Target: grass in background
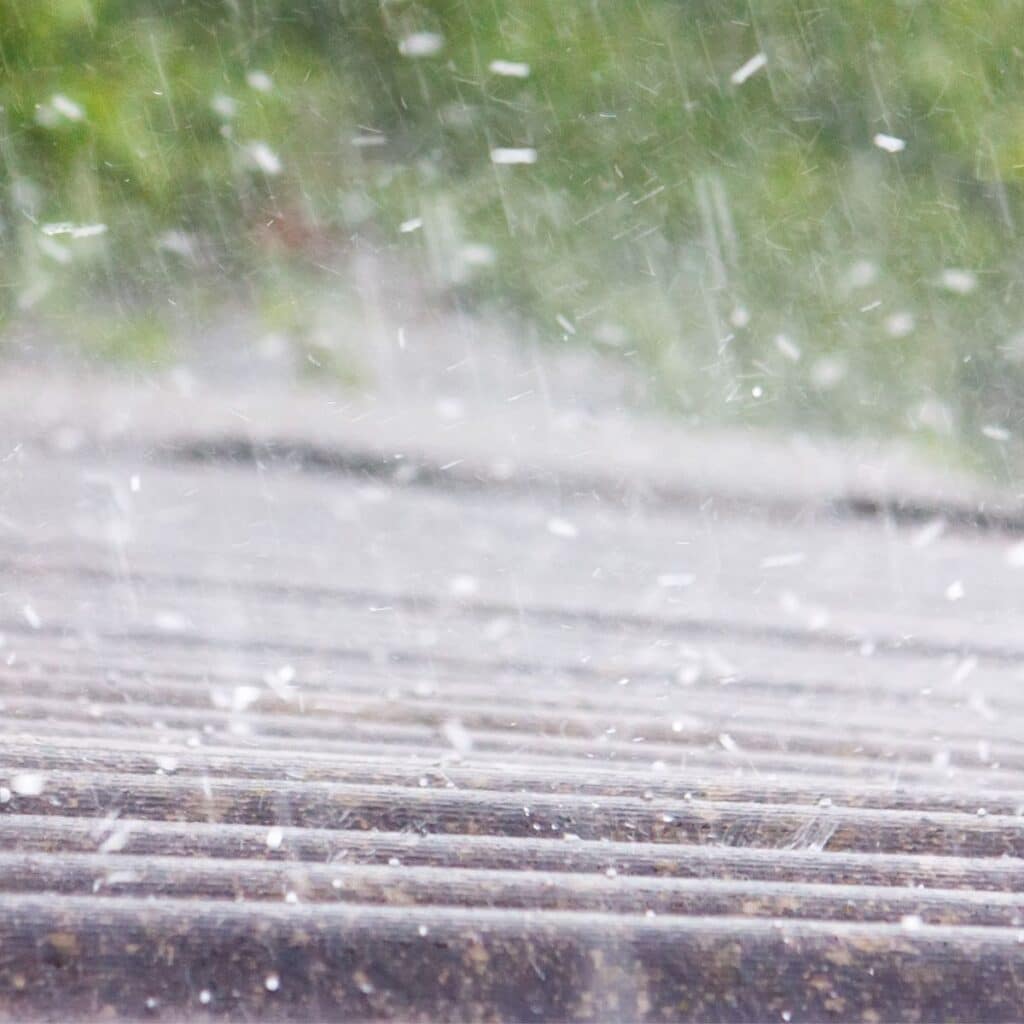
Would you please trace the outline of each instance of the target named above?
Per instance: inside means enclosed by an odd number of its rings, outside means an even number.
[[[128,321],[147,310],[203,313],[242,291],[259,302],[300,266],[313,275],[355,239],[399,251],[441,290],[530,319],[554,340],[597,345],[652,367],[664,404],[698,420],[904,435],[994,464],[1012,456],[1024,423],[1024,313],[1021,306],[1024,155],[1024,52],[1017,46],[1021,5],[1004,0],[938,3],[861,0],[844,4],[651,0],[80,0],[7,0],[0,8],[1,307],[9,318],[44,317],[100,295]],[[46,234],[60,223],[107,226],[103,235]],[[513,149],[527,163],[496,164],[493,153]]]

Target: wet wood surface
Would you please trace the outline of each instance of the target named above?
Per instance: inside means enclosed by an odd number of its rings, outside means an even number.
[[[344,420],[302,445],[274,443],[271,428],[301,430],[280,408],[241,444],[223,414],[182,424],[135,411],[134,431],[101,431],[102,408],[82,417],[75,443],[58,443],[73,411],[66,397],[27,416],[0,466],[0,1012],[10,1020],[1019,1020],[1024,1002],[1024,637],[1019,628],[1024,556],[1008,504],[997,517],[963,515],[977,493],[877,491],[855,508],[847,488],[766,489],[766,473],[723,492],[724,467],[687,473],[687,453],[666,454],[645,491],[647,433],[638,430],[618,476],[613,452],[572,462],[573,432],[558,445],[522,440],[514,467],[483,473],[484,439],[474,437],[457,480],[440,471],[467,433],[406,437],[427,473],[388,453],[398,435],[361,426],[347,452]]]

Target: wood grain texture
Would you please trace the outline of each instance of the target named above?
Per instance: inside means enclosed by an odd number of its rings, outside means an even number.
[[[921,545],[915,523],[832,515],[820,498],[774,496],[765,507],[643,501],[636,486],[583,488],[587,475],[522,476],[515,488],[482,478],[449,488],[440,473],[403,477],[351,460],[304,469],[295,458],[222,465],[223,450],[147,453],[122,431],[106,456],[99,435],[71,459],[31,446],[0,467],[0,1018],[15,1020],[1016,1020],[1024,1001],[1024,698],[1020,691],[1024,646],[1013,626],[1020,571],[1005,556],[1012,539],[991,522],[974,533],[966,519]]]

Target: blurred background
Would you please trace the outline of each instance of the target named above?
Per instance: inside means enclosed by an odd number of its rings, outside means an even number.
[[[502,341],[492,374],[516,376],[516,360],[567,360],[599,401],[639,403],[705,428],[728,426],[908,440],[934,460],[1004,478],[1020,467],[1024,388],[1024,200],[1024,58],[1019,1],[856,0],[831,6],[797,0],[419,0],[3,0],[0,16],[0,345],[8,361],[110,364],[148,373],[292,374],[343,393],[458,364],[467,348]]]

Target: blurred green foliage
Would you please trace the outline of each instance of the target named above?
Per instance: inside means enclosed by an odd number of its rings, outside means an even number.
[[[422,273],[467,301],[502,305],[552,336],[601,345],[651,365],[666,404],[702,418],[958,438],[978,452],[1002,453],[1024,422],[1024,246],[1024,59],[1020,0],[860,0],[828,5],[799,0],[115,0],[5,0],[0,7],[0,305],[11,315],[101,292],[133,305],[160,304],[199,278],[207,291],[263,282],[273,253],[288,252],[315,272],[325,242],[344,247],[355,235],[398,250]],[[107,224],[102,237],[46,236],[42,224]],[[496,148],[535,149],[536,162],[505,166],[491,159]]]

